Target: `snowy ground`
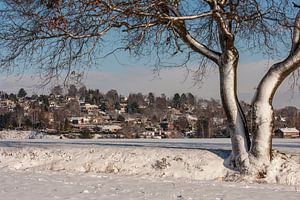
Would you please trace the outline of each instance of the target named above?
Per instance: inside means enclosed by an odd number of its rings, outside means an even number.
[[[35,199],[42,200],[94,200],[144,200],[236,200],[258,200],[265,199],[280,200],[284,199],[293,200],[298,200],[300,196],[299,187],[267,184],[260,184],[238,183],[214,181],[200,181],[180,179],[160,178],[152,178],[140,176],[122,176],[114,174],[73,173],[59,172],[40,172],[18,171],[6,171],[0,170],[1,183],[0,188],[0,200],[31,200]]]
[[[224,159],[229,155],[230,145],[230,139],[212,139],[152,140],[55,140],[51,139],[33,140],[25,140],[21,138],[8,139],[10,137],[3,137],[7,138],[0,141],[0,200],[20,199],[24,200],[39,199],[120,199],[124,200],[135,199],[157,199],[164,200],[173,199],[177,200],[196,199],[284,199],[300,199],[300,139],[290,140],[275,139],[273,147],[282,151],[292,154],[293,162],[284,163],[275,168],[270,169],[271,174],[259,182],[269,182],[258,184],[255,180],[237,176],[236,172],[229,169],[224,165]],[[283,176],[277,176],[279,171]]]

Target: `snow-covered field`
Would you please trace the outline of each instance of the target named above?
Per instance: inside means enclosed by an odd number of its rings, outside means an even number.
[[[299,187],[268,184],[251,184],[243,182],[239,183],[233,182],[209,181],[203,181],[168,178],[150,178],[146,176],[123,176],[116,174],[81,173],[67,172],[56,172],[50,171],[46,172],[18,171],[12,171],[0,170],[1,183],[0,188],[0,200],[53,200],[57,199],[62,200],[152,200],[238,200],[242,199],[247,200],[281,200],[285,199],[292,200],[300,200]]]
[[[300,140],[286,140],[278,139],[274,140],[274,148],[290,154],[291,161],[287,162],[281,159],[274,161],[277,167],[270,168],[265,178],[259,180],[252,177],[242,177],[236,172],[226,167],[225,158],[230,154],[230,139],[188,139],[166,140],[66,140],[52,139],[30,140],[19,137],[12,139],[3,133],[0,142],[0,200],[20,199],[24,200],[39,199],[131,199],[181,199],[282,199],[300,199]]]

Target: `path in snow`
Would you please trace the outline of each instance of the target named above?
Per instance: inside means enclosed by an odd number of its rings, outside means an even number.
[[[51,140],[47,139],[37,140],[16,140],[12,139],[0,140],[0,147],[14,147],[37,146],[54,146],[58,145],[69,146],[74,146],[78,145],[87,146],[93,145],[96,146],[108,146],[131,147],[160,147],[165,148],[188,149],[198,149],[221,150],[231,150],[231,143],[230,139],[226,138],[215,138],[211,139],[163,139],[159,140],[153,139],[102,139],[98,140],[92,139],[75,139]],[[284,152],[300,154],[300,138],[298,139],[273,139],[273,148]]]

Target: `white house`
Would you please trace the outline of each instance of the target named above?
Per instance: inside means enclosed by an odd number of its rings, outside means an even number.
[[[86,117],[71,117],[70,120],[71,123],[75,125],[81,125],[88,124],[90,123],[90,119]]]

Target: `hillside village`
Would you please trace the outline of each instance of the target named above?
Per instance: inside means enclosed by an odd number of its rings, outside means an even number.
[[[229,137],[229,134],[226,129],[226,117],[219,101],[214,99],[207,100],[195,97],[192,93],[182,94],[175,93],[173,97],[168,97],[163,94],[157,96],[151,92],[146,95],[139,93],[132,93],[127,96],[120,95],[116,90],[111,90],[104,94],[98,90],[88,89],[84,86],[77,88],[74,84],[65,89],[59,86],[52,87],[50,95],[31,95],[30,97],[22,87],[17,94],[0,92],[0,130],[37,130],[44,133],[57,135],[68,138],[176,138],[187,137],[194,138]],[[300,110],[294,107],[287,107],[275,111],[275,126],[274,137],[285,137],[290,138],[299,137],[300,121]],[[245,111],[248,122],[251,126],[251,106],[243,102],[242,106]]]

